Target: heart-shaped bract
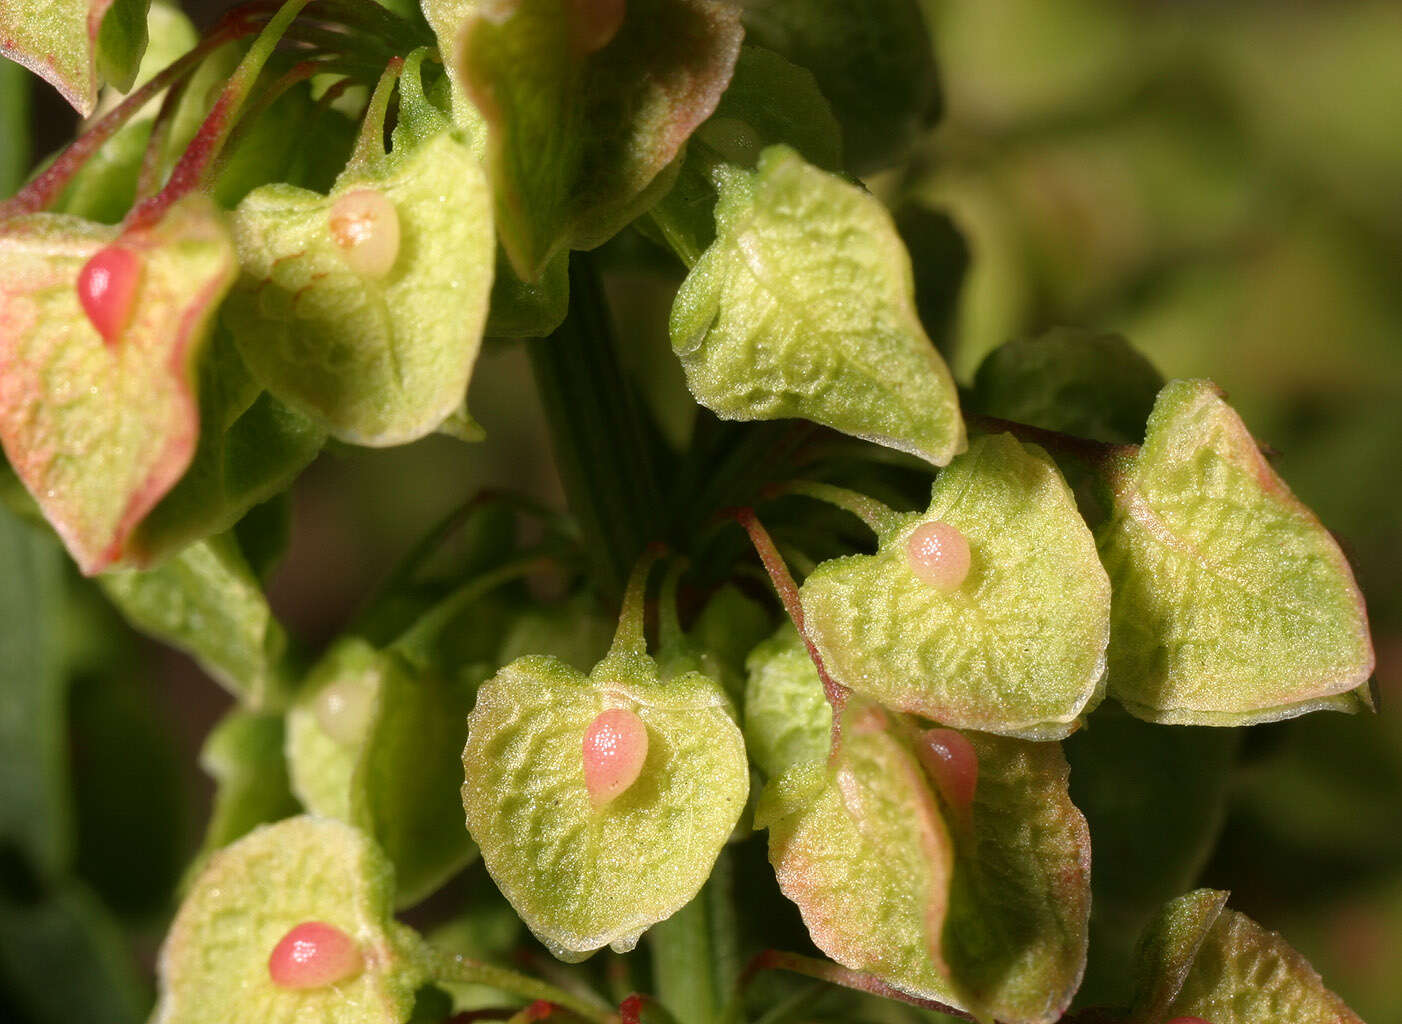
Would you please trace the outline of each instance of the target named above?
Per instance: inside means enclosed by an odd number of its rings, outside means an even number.
[[[952,726],[1030,738],[1055,738],[1068,734],[1101,694],[1110,616],[1110,587],[1090,533],[1061,474],[1045,454],[1006,435],[980,438],[937,477],[926,513],[898,517],[882,534],[876,555],[839,558],[823,563],[807,577],[800,590],[805,629],[834,680],[879,702]]]
[[[1114,586],[1114,615],[1109,654],[1109,692],[1135,715],[1153,721],[1177,724],[1243,725],[1287,718],[1321,708],[1356,710],[1369,705],[1366,684],[1375,662],[1362,596],[1337,542],[1272,469],[1238,416],[1209,381],[1171,381],[1158,396],[1141,450],[1118,461],[1109,472],[1112,513],[1097,530],[1100,553]]]
[[[645,929],[677,911],[699,891],[746,804],[749,773],[743,743],[724,692],[714,681],[694,671],[661,682],[650,657],[614,655],[603,660],[588,677],[553,657],[525,656],[504,667],[480,689],[463,755],[465,778],[462,795],[468,826],[496,883],[531,930],[561,959],[579,960],[605,945],[630,950]],[[596,741],[602,726],[614,731],[622,758],[601,760]]]
[[[211,318],[236,274],[234,251],[222,214],[203,195],[191,195],[171,205],[157,219],[118,230],[63,215],[35,214],[0,223],[0,437],[10,462],[85,574],[92,574],[128,558],[141,560],[127,545],[141,521],[182,476],[194,453],[200,429],[194,369],[207,340]],[[84,270],[95,259],[136,282],[79,293]],[[99,308],[96,327],[84,308],[84,295]]]
[[[193,883],[172,924],[161,952],[159,967],[160,995],[153,1024],[227,1024],[231,1021],[288,1024],[312,1019],[333,1024],[401,1024],[411,1017],[416,990],[425,979],[423,944],[413,932],[393,919],[393,870],[383,854],[364,834],[341,822],[300,816],[260,827],[213,856]]]

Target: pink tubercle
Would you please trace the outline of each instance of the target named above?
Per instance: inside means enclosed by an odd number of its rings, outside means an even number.
[[[977,755],[972,744],[963,734],[953,729],[937,728],[924,732],[919,739],[916,753],[922,765],[936,786],[945,804],[952,808],[966,823],[971,819],[973,803],[977,787],[979,766]]]
[[[941,520],[923,524],[910,535],[906,545],[907,561],[915,575],[925,583],[945,593],[952,593],[963,584],[969,573],[971,562],[971,553],[967,538],[955,527]]]
[[[400,223],[395,205],[382,193],[373,189],[357,189],[341,196],[333,203],[328,220],[328,228],[345,261],[355,273],[367,278],[383,278],[392,270],[399,254],[401,238]]]
[[[573,0],[568,6],[572,39],[578,50],[584,54],[590,54],[604,48],[614,38],[621,27],[626,14],[626,0]]]
[[[364,957],[357,943],[343,931],[324,922],[310,921],[295,926],[275,946],[268,960],[268,970],[274,984],[286,989],[310,989],[324,987],[352,979],[364,971]]]
[[[80,303],[90,322],[107,344],[114,345],[131,320],[142,272],[141,258],[134,250],[118,245],[109,245],[100,250],[87,261],[79,272],[76,287]]]
[[[639,776],[647,756],[648,744],[647,728],[635,712],[621,708],[613,708],[598,714],[586,729],[583,740],[583,764],[586,788],[595,807],[602,807],[632,786]]]

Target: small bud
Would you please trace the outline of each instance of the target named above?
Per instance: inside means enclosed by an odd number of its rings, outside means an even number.
[[[604,711],[595,717],[585,732],[583,743],[583,762],[586,788],[595,807],[601,807],[628,789],[638,778],[647,755],[648,735],[646,726],[633,711],[617,708]]]
[[[141,263],[139,255],[130,249],[111,244],[98,251],[81,269],[77,282],[79,300],[89,320],[107,344],[113,345],[130,321],[141,276]]]
[[[312,921],[296,925],[277,944],[269,957],[268,968],[273,982],[280,987],[291,989],[319,988],[350,980],[364,970],[364,959],[359,947],[351,937],[339,929],[322,922]]]
[[[348,749],[359,747],[368,728],[374,707],[376,688],[373,675],[352,675],[324,687],[316,696],[314,704],[316,719],[323,732]]]
[[[381,193],[372,189],[361,189],[344,194],[333,204],[328,221],[329,230],[347,264],[359,275],[370,278],[383,278],[394,266],[400,248],[400,224],[394,204]]]
[[[945,522],[936,521],[922,525],[909,536],[906,548],[907,560],[913,572],[925,583],[945,593],[951,593],[962,585],[970,570],[971,556],[968,541],[958,529]]]
[[[920,738],[917,747],[917,756],[939,791],[944,802],[968,824],[971,820],[972,806],[977,786],[979,765],[977,755],[970,741],[961,733],[952,729],[938,728],[926,731]]]

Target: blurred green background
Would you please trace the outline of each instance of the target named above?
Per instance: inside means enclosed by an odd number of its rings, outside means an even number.
[[[991,347],[1063,324],[1122,332],[1168,376],[1208,376],[1224,386],[1291,486],[1341,538],[1367,595],[1378,654],[1379,715],[1366,719],[1324,714],[1248,731],[1232,779],[1220,837],[1201,882],[1233,891],[1233,906],[1286,935],[1366,1020],[1402,1021],[1402,588],[1402,118],[1402,3],[1331,0],[924,0],[941,65],[947,112],[904,170],[879,173],[869,184],[880,196],[911,196],[954,219],[971,256],[947,340],[952,364],[964,383]],[[199,841],[212,789],[196,764],[201,741],[230,701],[184,657],[133,635],[49,543],[7,519],[0,526],[0,565],[34,564],[41,592],[0,591],[0,1020],[135,1022],[146,1012],[153,961],[178,879]],[[271,603],[298,643],[315,651],[346,622],[371,587],[429,525],[484,484],[511,485],[559,500],[547,439],[520,348],[506,345],[486,350],[470,398],[490,441],[476,447],[439,437],[393,451],[336,450],[323,455],[295,486],[289,552],[271,581]],[[52,92],[7,63],[0,67],[0,192],[6,193],[74,124]],[[610,279],[632,371],[651,388],[676,388],[676,368],[665,346],[666,287],[617,270]]]

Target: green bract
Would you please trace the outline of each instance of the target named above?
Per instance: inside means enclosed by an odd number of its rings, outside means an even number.
[[[146,11],[150,0],[8,0],[0,10],[0,54],[23,65],[53,85],[82,116],[89,116],[96,106],[100,77],[122,90],[128,88],[136,74],[146,43]]]
[[[469,721],[462,794],[468,827],[495,882],[533,932],[561,959],[580,960],[607,944],[626,952],[649,926],[670,916],[696,895],[743,810],[748,792],[748,771],[743,742],[722,689],[710,679],[694,671],[661,683],[650,657],[617,654],[601,661],[587,677],[554,657],[528,656],[515,660],[482,686]],[[583,754],[584,732],[602,711],[620,707],[634,712],[647,728],[648,748],[640,776],[627,790],[596,810],[584,783]]]
[[[249,706],[256,709],[276,705],[285,698],[286,681],[282,664],[287,639],[281,626],[273,616],[260,585],[231,534],[223,534],[192,545],[164,565],[153,570],[113,572],[99,578],[105,592],[134,625],[193,655],[205,670]]]
[[[561,248],[591,248],[605,241],[646,208],[670,183],[661,173],[671,163],[694,128],[709,115],[731,75],[742,35],[737,8],[708,0],[631,0],[625,4],[581,4],[566,0],[509,0],[505,2],[429,0],[426,8],[450,68],[488,124],[488,162],[502,241],[521,279],[532,283]]]
[[[399,905],[413,904],[436,889],[475,856],[472,841],[459,825],[459,758],[464,721],[473,699],[470,682],[448,680],[431,671],[418,671],[393,650],[379,651],[353,636],[334,646],[311,674],[288,718],[287,753],[293,789],[309,812],[353,823],[375,839],[395,865]]]
[[[1060,327],[1035,338],[1010,341],[989,354],[979,366],[969,404],[980,412],[1048,429],[1108,442],[1131,443],[1138,441],[1163,380],[1150,362],[1119,336]]]
[[[778,776],[792,765],[823,760],[827,755],[831,739],[832,714],[817,672],[802,638],[791,624],[785,624],[773,636],[756,646],[747,659],[748,682],[744,702],[744,731],[751,760],[768,777]]]
[[[152,1020],[156,1024],[227,1024],[231,1021],[282,1024],[312,1020],[336,1024],[399,1024],[409,1019],[416,989],[424,979],[420,941],[409,929],[393,920],[394,872],[382,853],[360,832],[339,822],[300,817],[261,827],[213,856],[196,880],[177,913],[162,950],[159,963],[160,997]],[[366,968],[357,976],[328,988],[280,989],[269,977],[269,956],[280,940],[295,926],[310,921],[327,923],[350,936],[361,948]]]
[[[951,725],[1031,738],[1065,737],[1102,692],[1110,619],[1110,586],[1073,496],[1053,463],[1040,449],[1025,447],[1008,434],[982,438],[937,477],[927,512],[899,516],[881,533],[879,550],[874,556],[850,556],[823,563],[808,576],[800,590],[805,629],[835,680],[882,703]],[[965,535],[973,556],[968,576],[957,590],[946,593],[921,580],[911,569],[907,553],[908,539],[923,523],[946,522]]]
[[[909,259],[892,222],[880,202],[858,187],[809,165],[791,149],[777,145],[764,151],[755,174],[725,165],[716,171],[721,197],[716,208],[717,238],[695,265],[677,295],[669,329],[694,397],[724,419],[746,420],[800,417],[943,464],[966,445],[953,379],[921,327],[916,311]]]
[[[1133,1024],[1159,1024],[1181,1016],[1198,1016],[1217,1024],[1362,1024],[1362,1020],[1328,989],[1307,962],[1277,934],[1268,931],[1244,915],[1225,909],[1227,893],[1199,890],[1168,903],[1144,935],[1136,955],[1136,998],[1128,1020]]]
[[[278,398],[316,420],[336,437],[353,443],[378,446],[400,444],[430,433],[461,405],[485,326],[495,258],[490,200],[485,177],[474,154],[422,96],[416,70],[407,70],[399,86],[404,109],[391,154],[364,162],[353,161],[326,196],[279,183],[255,189],[240,202],[232,218],[243,276],[227,302],[224,319],[255,377]],[[386,266],[366,268],[347,256],[361,230],[377,236],[362,244],[383,247]],[[363,229],[354,204],[365,198],[388,209],[393,228],[378,223]]]
[[[1369,704],[1365,686],[1375,664],[1362,597],[1336,541],[1275,473],[1236,414],[1208,381],[1173,381],[1159,394],[1142,448],[1110,467],[1113,513],[1097,531],[1100,553],[1114,586],[1114,621],[1109,656],[1109,691],[1135,715],[1153,721],[1179,724],[1240,725],[1286,718],[1323,708],[1354,711]]]
[[[200,855],[206,856],[240,838],[259,825],[292,816],[299,810],[291,791],[284,751],[285,727],[282,715],[249,712],[237,709],[228,714],[209,734],[200,753],[200,765],[216,784],[214,803]]]
[[[140,553],[128,551],[128,542],[139,523],[180,478],[194,454],[199,431],[194,372],[212,316],[235,274],[234,249],[220,213],[206,197],[196,194],[176,202],[152,223],[142,222],[120,231],[63,215],[34,214],[0,224],[0,320],[5,326],[5,345],[0,357],[5,400],[0,405],[0,436],[9,460],[84,572],[91,574],[125,559],[140,561]],[[141,269],[128,325],[112,343],[106,342],[89,321],[78,299],[77,280],[85,262],[110,243],[135,254]]]
[[[1067,796],[1067,767],[1058,747],[969,733],[980,765],[969,833],[947,826],[931,784],[900,732],[906,728],[873,706],[859,701],[844,714],[842,738],[835,760],[794,765],[769,784],[756,811],[756,825],[770,829],[770,855],[784,893],[798,905],[814,942],[839,964],[869,972],[906,993],[969,1009],[980,1017],[1011,1024],[1047,1024],[1058,1019],[1076,990],[1085,963],[1089,909],[1089,836],[1084,820]]]

